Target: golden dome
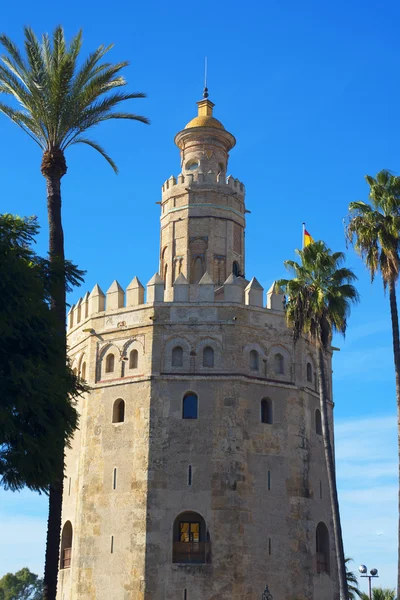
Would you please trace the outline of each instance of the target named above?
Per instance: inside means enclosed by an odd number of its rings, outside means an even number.
[[[203,116],[198,116],[191,120],[185,127],[185,129],[196,127],[209,127],[221,129],[225,129],[222,123],[212,116],[208,115],[201,115]]]
[[[225,130],[225,129],[221,122],[213,117],[213,110],[214,104],[206,97],[197,103],[198,107],[198,116],[191,120],[184,128],[187,129],[197,127],[207,127],[220,129]]]

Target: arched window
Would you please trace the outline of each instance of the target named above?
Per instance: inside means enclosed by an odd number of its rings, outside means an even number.
[[[61,569],[70,568],[71,564],[71,557],[72,547],[73,533],[71,521],[67,521],[64,525],[62,532],[61,539]]]
[[[191,392],[189,392],[183,397],[182,419],[198,419],[198,399],[197,395]]]
[[[136,349],[132,349],[129,355],[129,369],[136,369],[138,366],[138,352]]]
[[[322,435],[322,426],[321,413],[319,409],[316,409],[315,414],[315,428],[316,432],[318,435]]]
[[[172,353],[172,366],[175,367],[182,367],[183,365],[183,350],[181,346],[177,346],[173,348]]]
[[[86,362],[83,362],[81,366],[81,378],[82,380],[86,380]]]
[[[277,353],[275,356],[275,374],[284,374],[284,358],[281,353]]]
[[[210,541],[204,518],[200,514],[193,512],[186,512],[180,514],[175,520],[173,527],[173,563],[190,563],[199,564],[211,562]]]
[[[264,398],[261,402],[261,422],[267,424],[272,424],[273,422],[273,410],[272,401],[268,398]]]
[[[208,346],[204,348],[203,353],[203,366],[206,367],[214,367],[214,351],[212,347]]]
[[[105,368],[105,372],[107,373],[111,373],[114,372],[115,360],[114,354],[108,354],[106,358]]]
[[[320,522],[317,527],[316,532],[316,557],[317,573],[330,573],[330,555],[329,534],[328,530],[326,526],[323,522]]]
[[[250,370],[254,371],[258,371],[259,369],[259,356],[257,351],[255,350],[251,350],[250,353]]]
[[[240,270],[238,262],[234,261],[232,267],[232,272],[235,277],[238,277],[240,274]]]
[[[312,366],[310,362],[308,362],[307,365],[307,381],[311,383],[312,383],[313,379],[313,371]]]
[[[123,399],[118,399],[114,402],[113,409],[113,423],[119,423],[124,422],[125,410],[125,403]]]

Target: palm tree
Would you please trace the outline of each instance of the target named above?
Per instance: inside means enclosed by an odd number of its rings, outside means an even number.
[[[372,600],[396,600],[396,593],[394,589],[384,588],[373,588],[372,591]],[[369,600],[369,595],[365,593],[361,593],[361,600]]]
[[[339,581],[340,596],[342,600],[348,600],[348,592],[338,498],[336,485],[334,460],[332,446],[332,435],[330,431],[328,415],[328,397],[325,361],[334,331],[345,335],[351,303],[358,301],[358,293],[352,283],[357,278],[352,270],[341,266],[345,258],[342,252],[333,253],[321,240],[308,245],[302,250],[296,250],[302,264],[292,261],[285,261],[286,268],[293,272],[294,276],[291,280],[284,279],[278,282],[279,286],[283,287],[288,299],[285,310],[288,325],[293,328],[295,343],[304,334],[308,334],[310,340],[317,346],[317,365],[323,440],[329,487]]]
[[[117,90],[127,84],[120,71],[129,63],[123,62],[115,64],[101,61],[113,46],[100,46],[79,65],[82,42],[82,31],[67,44],[62,27],[55,28],[52,39],[46,33],[40,42],[30,28],[25,28],[25,57],[15,43],[5,35],[0,35],[0,44],[6,52],[0,59],[0,93],[9,97],[20,106],[0,103],[0,110],[15,123],[38,145],[42,152],[41,174],[46,178],[49,231],[49,259],[55,276],[51,291],[51,305],[58,327],[60,342],[64,349],[62,360],[66,359],[66,288],[63,284],[65,271],[64,240],[61,213],[61,180],[67,171],[65,151],[75,144],[85,144],[97,150],[117,173],[117,166],[101,146],[86,136],[86,131],[101,123],[113,119],[127,119],[148,123],[147,118],[132,113],[113,111],[124,101],[146,97],[141,93],[123,93]],[[64,455],[59,456],[59,476],[51,483],[49,491],[49,511],[44,582],[44,600],[55,600],[56,595],[61,523],[61,511],[63,484]]]
[[[353,559],[349,557],[345,557],[346,578],[348,587],[348,600],[356,600],[356,597],[362,598],[362,592],[359,590],[357,577],[354,572],[348,570],[348,563],[353,561]]]
[[[370,188],[369,195],[372,205],[360,201],[349,203],[349,219],[346,229],[346,236],[363,259],[370,273],[372,282],[379,270],[381,274],[385,292],[388,287],[391,316],[397,404],[398,422],[398,445],[400,458],[400,349],[398,311],[395,286],[399,276],[400,253],[400,177],[394,175],[387,170],[382,170],[374,178],[367,175],[365,178]],[[400,554],[398,560],[398,577],[397,588],[400,593]],[[399,498],[398,540],[400,545],[400,495]]]

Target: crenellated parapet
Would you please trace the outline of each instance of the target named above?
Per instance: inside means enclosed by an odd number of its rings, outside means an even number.
[[[206,272],[197,284],[190,284],[182,273],[178,276],[173,285],[172,299],[166,302],[164,281],[157,272],[146,285],[146,291],[139,279],[135,277],[125,290],[121,286],[115,279],[105,294],[97,283],[90,293],[86,293],[76,304],[71,306],[68,315],[68,331],[73,329],[88,319],[101,315],[114,314],[118,312],[130,311],[162,303],[168,305],[188,303],[192,304],[236,304],[280,312],[284,310],[284,297],[281,290],[273,283],[266,296],[266,304],[264,300],[264,289],[254,277],[250,282],[242,277],[236,277],[231,273],[222,286],[216,286],[210,274]]]
[[[196,171],[192,173],[180,173],[177,178],[173,176],[166,180],[162,187],[162,200],[163,202],[172,196],[176,196],[185,193],[188,188],[193,189],[208,188],[212,187],[217,192],[225,194],[233,194],[238,196],[243,202],[245,195],[245,185],[237,179],[231,176],[226,177],[223,173],[210,172],[206,173],[200,171]]]

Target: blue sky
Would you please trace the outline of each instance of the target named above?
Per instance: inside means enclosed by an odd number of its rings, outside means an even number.
[[[146,91],[149,99],[132,102],[131,109],[152,119],[151,126],[120,122],[105,124],[92,134],[116,160],[121,172],[117,178],[102,158],[87,147],[73,147],[68,156],[68,173],[63,182],[63,210],[67,256],[87,272],[84,288],[71,294],[72,302],[97,282],[105,291],[115,278],[125,287],[136,274],[145,284],[158,268],[160,186],[170,175],[179,173],[179,155],[172,138],[196,113],[196,103],[202,92],[204,55],[208,56],[210,98],[216,103],[215,114],[237,138],[237,146],[232,152],[228,171],[245,183],[247,192],[247,277],[255,276],[267,290],[273,280],[285,275],[283,263],[301,243],[301,224],[304,220],[313,237],[324,239],[333,250],[345,250],[343,222],[349,201],[368,198],[364,176],[386,167],[400,173],[398,143],[400,128],[399,95],[400,5],[393,1],[318,2],[236,1],[202,4],[183,1],[136,3],[116,1],[110,6],[102,0],[95,4],[73,1],[57,4],[42,0],[35,4],[21,0],[17,9],[3,8],[0,29],[21,43],[23,24],[30,24],[38,34],[62,22],[69,37],[82,27],[84,31],[84,54],[102,43],[115,43],[112,61],[130,60],[126,73],[130,91]],[[356,561],[381,570],[380,585],[396,585],[396,427],[389,308],[379,279],[372,287],[364,268],[350,248],[347,262],[358,274],[362,303],[353,310],[346,341],[336,340],[342,351],[335,356],[334,373],[337,429],[336,445],[346,551]],[[40,174],[40,154],[35,145],[4,117],[0,118],[1,211],[38,216],[43,227],[37,251],[45,253],[47,234],[44,178]],[[46,500],[28,492],[17,494],[0,492],[0,573],[27,565],[38,572],[42,571],[46,509]]]

